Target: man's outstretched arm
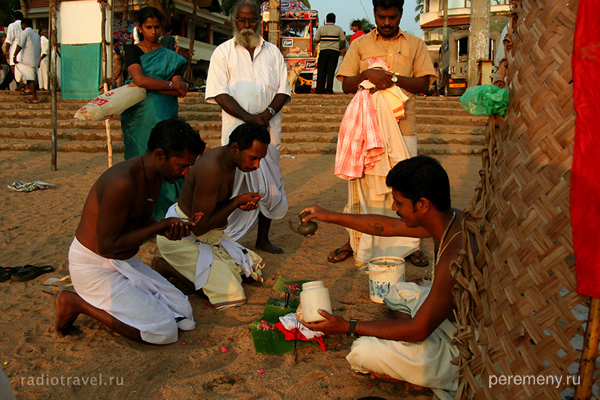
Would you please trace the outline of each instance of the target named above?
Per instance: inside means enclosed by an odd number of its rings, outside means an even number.
[[[399,218],[394,218],[386,216],[373,214],[348,214],[329,211],[317,206],[311,206],[303,209],[301,213],[309,213],[303,219],[304,222],[314,219],[325,222],[331,223],[372,235],[389,237],[396,236],[405,236],[419,238],[431,237],[431,234],[423,228],[410,228]]]

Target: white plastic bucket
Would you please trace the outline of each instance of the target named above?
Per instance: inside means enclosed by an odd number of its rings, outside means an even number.
[[[391,287],[399,281],[405,282],[405,262],[404,258],[387,256],[388,257],[378,257],[370,260],[368,264],[361,268],[362,272],[369,275],[369,292],[371,301],[378,303],[383,303],[383,300],[390,291]],[[363,270],[368,267],[367,271]]]

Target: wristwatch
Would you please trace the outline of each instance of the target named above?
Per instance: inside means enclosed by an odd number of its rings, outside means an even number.
[[[273,117],[276,113],[276,112],[272,107],[267,107],[267,109]]]
[[[173,81],[169,81],[169,90],[172,90],[173,88]]]
[[[356,327],[358,320],[356,319],[350,319],[350,322],[349,329],[346,335],[351,338],[355,339],[359,337],[358,336],[356,332]]]
[[[394,74],[391,78],[391,82],[395,84],[396,83],[398,82],[398,74],[394,73]]]

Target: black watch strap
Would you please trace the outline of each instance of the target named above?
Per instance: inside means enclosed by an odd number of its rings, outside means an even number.
[[[356,332],[356,326],[358,322],[358,320],[356,319],[350,319],[350,323],[348,333],[347,331],[347,336],[351,338],[358,338],[358,336]]]

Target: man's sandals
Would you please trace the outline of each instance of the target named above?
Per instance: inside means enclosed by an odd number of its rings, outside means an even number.
[[[413,253],[406,257],[407,260],[411,262],[414,266],[419,267],[426,267],[429,265],[429,261],[426,256],[422,251],[418,250],[417,251]]]
[[[354,255],[353,250],[350,248],[343,248],[346,246],[342,246],[342,247],[336,249],[327,257],[327,261],[331,263],[338,263],[342,262],[351,257]]]

